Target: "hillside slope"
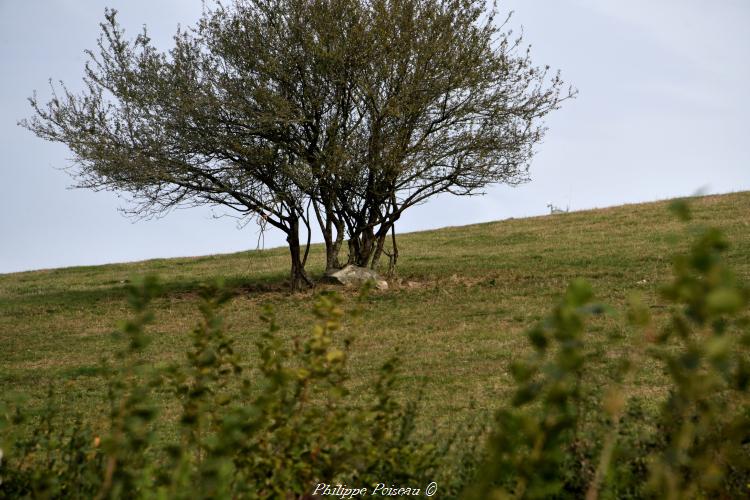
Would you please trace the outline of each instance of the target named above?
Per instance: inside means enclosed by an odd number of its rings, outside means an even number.
[[[402,360],[404,395],[423,387],[427,411],[443,422],[464,418],[471,404],[490,410],[508,391],[507,363],[528,349],[523,331],[546,313],[571,278],[584,277],[592,283],[598,300],[618,307],[633,290],[641,290],[658,315],[659,307],[654,285],[669,278],[669,257],[675,248],[673,237],[686,231],[667,210],[667,201],[524,219],[510,220],[401,235],[399,273],[388,291],[372,294],[362,317],[350,323],[348,331],[356,337],[352,348],[353,384],[366,384],[376,367],[395,352]],[[258,316],[263,303],[275,306],[283,334],[289,338],[307,333],[313,292],[291,295],[282,287],[287,271],[287,251],[278,249],[217,256],[154,260],[137,263],[49,270],[0,275],[0,391],[16,390],[30,395],[32,404],[38,403],[50,384],[65,392],[65,401],[96,416],[101,407],[104,385],[96,368],[100,358],[114,350],[118,342],[109,334],[128,313],[125,296],[126,281],[147,273],[158,273],[166,291],[156,302],[158,309],[148,356],[158,362],[181,358],[196,317],[197,287],[204,281],[220,276],[239,293],[225,309],[227,329],[237,338],[237,349],[253,359],[255,337],[264,327]],[[712,224],[724,229],[732,244],[728,259],[744,280],[750,280],[750,192],[692,199],[697,224]],[[608,371],[607,361],[629,346],[629,333],[610,317],[593,321],[588,332],[596,378]],[[660,394],[661,374],[647,367],[633,381],[630,391],[654,402]],[[323,248],[315,246],[311,256],[313,274],[322,272]],[[351,305],[356,294],[346,292],[346,304]],[[683,238],[676,248],[686,246]]]

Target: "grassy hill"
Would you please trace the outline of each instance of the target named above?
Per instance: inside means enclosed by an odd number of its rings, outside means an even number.
[[[425,412],[442,425],[464,420],[471,406],[491,410],[509,393],[508,362],[530,349],[523,332],[546,313],[571,279],[582,276],[592,284],[598,300],[619,307],[632,291],[642,290],[658,319],[661,309],[655,286],[669,278],[670,254],[675,250],[674,236],[687,230],[667,211],[667,201],[571,213],[442,229],[401,235],[399,271],[389,290],[372,294],[360,319],[348,321],[347,331],[355,336],[352,350],[353,384],[367,384],[376,368],[395,352],[402,360],[402,394],[409,395],[423,389]],[[138,263],[69,268],[0,275],[0,391],[18,391],[30,395],[30,405],[39,404],[50,384],[63,394],[66,403],[96,418],[101,409],[104,384],[97,369],[100,358],[114,351],[118,343],[109,333],[129,314],[124,292],[128,281],[139,275],[157,273],[166,291],[156,302],[157,314],[147,355],[156,362],[181,358],[197,316],[197,289],[200,283],[220,276],[238,292],[224,311],[228,331],[236,338],[237,348],[253,360],[255,339],[264,326],[258,317],[264,303],[275,307],[283,335],[290,339],[308,333],[313,292],[290,295],[282,285],[288,269],[285,248],[217,256],[152,260]],[[723,228],[732,243],[728,261],[745,280],[750,280],[750,192],[694,198],[695,224],[710,224]],[[586,334],[592,348],[592,379],[604,379],[614,358],[631,344],[631,333],[612,317],[593,320]],[[628,391],[655,405],[663,391],[662,374],[648,362],[628,386]],[[315,245],[311,257],[313,275],[322,273],[323,249]],[[345,303],[351,306],[357,294],[345,292]]]

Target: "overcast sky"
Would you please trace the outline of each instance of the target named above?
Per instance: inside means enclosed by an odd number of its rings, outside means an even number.
[[[514,10],[513,26],[522,26],[536,63],[562,69],[563,78],[578,87],[580,95],[548,119],[549,131],[531,167],[532,181],[518,188],[500,186],[489,189],[486,196],[466,198],[442,197],[408,211],[398,224],[400,232],[546,213],[548,202],[575,210],[688,195],[701,189],[712,194],[750,189],[750,28],[750,0],[514,0],[499,3],[502,11]],[[86,48],[94,48],[105,5],[119,9],[119,20],[132,36],[146,23],[155,42],[167,49],[177,24],[191,25],[201,13],[201,0],[0,0],[0,272],[237,251],[256,247],[256,227],[238,228],[231,218],[214,219],[210,209],[179,210],[157,220],[134,222],[117,212],[124,202],[112,193],[67,189],[73,181],[61,168],[67,165],[70,154],[64,146],[44,142],[15,124],[31,114],[26,98],[36,89],[45,102],[49,96],[48,79],[61,80],[74,89],[80,86]],[[281,234],[267,234],[265,247],[283,245]]]

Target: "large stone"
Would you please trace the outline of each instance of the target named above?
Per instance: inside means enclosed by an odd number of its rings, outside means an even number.
[[[384,290],[388,289],[388,283],[383,279],[374,271],[368,268],[360,267],[352,265],[348,265],[343,268],[327,275],[328,280],[335,283],[347,286],[359,286],[370,280],[375,281],[375,287],[379,290]]]

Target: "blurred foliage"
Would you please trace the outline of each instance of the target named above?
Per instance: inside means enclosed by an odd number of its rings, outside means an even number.
[[[347,387],[348,338],[336,343],[334,336],[341,333],[343,312],[337,294],[321,294],[315,305],[312,335],[288,348],[276,335],[277,327],[272,309],[267,308],[263,318],[269,327],[257,344],[262,363],[254,370],[244,366],[232,348],[232,339],[225,334],[219,309],[232,296],[219,284],[202,289],[201,320],[192,333],[193,344],[183,363],[152,367],[141,362],[138,355],[149,340],[144,328],[153,318],[148,305],[159,289],[154,278],[148,278],[131,288],[130,301],[136,315],[122,324],[118,333],[126,347],[103,365],[108,381],[109,415],[101,434],[78,423],[72,426],[60,419],[55,397],[50,394],[48,407],[38,416],[25,414],[21,400],[4,402],[0,414],[3,457],[0,466],[0,497],[60,498],[65,497],[110,498],[281,498],[305,496],[319,482],[372,485],[387,478],[393,482],[426,485],[442,473],[446,474],[444,484],[452,484],[447,472],[442,472],[453,441],[415,435],[416,401],[404,405],[392,396],[397,374],[397,361],[384,362],[369,394],[357,394],[357,402]],[[179,441],[162,444],[156,438],[157,412],[153,391],[170,393],[179,408]],[[35,431],[26,437],[18,430],[28,423]]]
[[[487,457],[479,469],[477,480],[467,488],[467,496],[475,498],[671,498],[746,498],[750,492],[750,356],[750,320],[747,314],[750,292],[721,259],[729,246],[722,233],[714,228],[690,228],[693,243],[687,253],[673,255],[673,280],[659,289],[661,297],[670,307],[669,322],[659,329],[652,323],[649,311],[641,296],[631,296],[625,317],[634,335],[631,350],[613,361],[612,385],[605,389],[586,387],[585,317],[593,313],[617,314],[606,307],[590,303],[592,292],[584,282],[574,281],[550,317],[527,333],[535,353],[527,360],[512,364],[511,371],[517,387],[510,407],[499,409],[487,448]],[[627,398],[626,379],[639,369],[634,362],[642,351],[662,365],[670,381],[669,392],[653,421],[648,421],[640,400]],[[679,219],[687,223],[692,219],[688,203],[679,200],[670,207]],[[589,395],[600,393],[592,405]]]

